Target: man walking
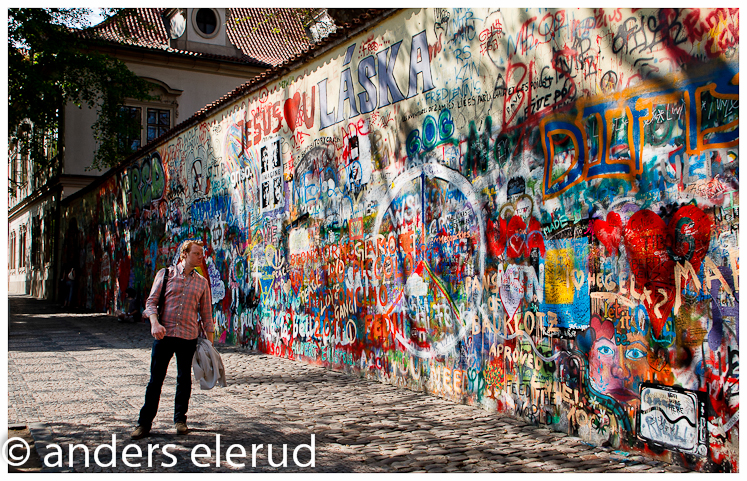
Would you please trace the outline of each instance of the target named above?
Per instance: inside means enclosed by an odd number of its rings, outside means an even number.
[[[143,315],[151,321],[151,333],[155,339],[153,344],[151,358],[151,377],[146,389],[144,405],[141,409],[137,427],[131,435],[132,439],[139,439],[148,435],[157,412],[162,387],[172,355],[176,354],[177,378],[174,419],[177,434],[188,434],[188,428],[186,424],[192,377],[191,370],[193,356],[196,348],[200,322],[209,342],[213,342],[214,330],[212,315],[212,301],[208,281],[193,268],[202,265],[203,255],[203,242],[195,241],[187,241],[181,246],[180,263],[157,272]],[[166,283],[165,302],[161,307],[162,319],[159,319],[157,305],[159,301],[164,275],[168,271],[169,275]],[[199,313],[201,321],[197,321]]]

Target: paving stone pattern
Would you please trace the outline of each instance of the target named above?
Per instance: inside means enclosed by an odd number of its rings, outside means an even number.
[[[158,414],[149,437],[135,442],[128,438],[137,420],[148,378],[152,339],[147,323],[123,324],[107,315],[63,312],[58,305],[22,296],[9,298],[8,423],[29,425],[41,457],[49,453],[46,443],[57,443],[65,452],[65,468],[44,468],[49,471],[103,472],[502,472],[682,472],[686,469],[618,451],[588,445],[577,438],[528,424],[524,421],[380,383],[352,377],[329,370],[234,347],[218,345],[227,373],[228,387],[202,391],[194,380],[188,422],[192,431],[188,436],[177,436],[172,423],[176,367],[173,359],[165,382]],[[102,469],[93,460],[94,447],[111,442],[114,433],[117,439],[117,466]],[[315,436],[315,467],[298,467],[293,460],[293,450],[300,444],[310,444],[312,432]],[[143,451],[142,467],[128,467],[122,463],[121,449],[128,444],[138,444]],[[244,469],[225,464],[225,449],[238,443],[247,450]],[[152,468],[147,465],[148,445],[175,444],[171,452],[178,459],[175,467],[161,467],[173,461],[155,448]],[[210,468],[195,467],[189,455],[197,444],[209,445],[212,455],[198,461],[211,464]],[[85,468],[83,450],[75,448],[72,468],[68,466],[67,449],[74,444],[88,445],[91,461]],[[282,445],[287,445],[287,467],[272,467],[267,456],[268,444],[273,444],[272,463],[282,461]],[[220,467],[216,467],[215,446],[218,433],[223,452]],[[252,444],[264,444],[257,454],[256,466],[252,468]],[[299,449],[299,463],[309,462],[309,450]],[[99,459],[104,464],[111,459],[109,451],[102,448]]]

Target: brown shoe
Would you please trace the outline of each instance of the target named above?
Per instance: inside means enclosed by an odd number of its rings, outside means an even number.
[[[150,429],[139,425],[132,433],[131,435],[131,439],[135,440],[143,438],[149,435]]]
[[[189,430],[188,426],[187,426],[186,422],[178,422],[174,424],[178,435],[183,435],[188,434]]]

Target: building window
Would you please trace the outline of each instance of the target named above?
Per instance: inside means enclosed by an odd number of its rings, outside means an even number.
[[[171,119],[174,111],[170,108],[151,108],[146,105],[139,106],[125,106],[121,108],[122,114],[128,116],[136,123],[132,129],[126,133],[120,133],[118,139],[119,144],[118,146],[120,154],[128,155],[136,151],[144,145],[152,141],[169,130],[172,126]]]
[[[169,130],[170,126],[170,111],[163,109],[147,108],[147,144]]]
[[[120,111],[121,116],[132,120],[131,128],[121,131],[118,138],[120,153],[127,155],[138,150],[147,144],[151,142],[171,129],[178,118],[178,99],[182,91],[170,87],[158,79],[141,77],[151,84],[149,94],[155,99],[151,101],[141,101],[133,99],[128,99]]]
[[[19,261],[18,265],[21,269],[26,267],[26,240],[27,228],[24,224],[19,230],[20,233],[19,238]]]
[[[9,253],[9,270],[13,270],[16,269],[16,232],[12,231],[9,237],[10,242]]]
[[[128,133],[120,134],[119,139],[119,149],[120,153],[127,154],[131,153],[139,149],[141,145],[142,131],[142,111],[141,107],[123,106],[121,108],[121,112],[124,117],[132,121],[132,130]]]
[[[217,14],[213,9],[205,8],[201,8],[196,11],[194,18],[195,25],[199,33],[206,37],[214,36],[217,30],[218,23]]]

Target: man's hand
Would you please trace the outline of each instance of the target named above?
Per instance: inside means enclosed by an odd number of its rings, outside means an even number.
[[[151,329],[151,333],[155,339],[160,340],[165,336],[166,330],[160,323],[156,322],[155,324],[152,324]]]
[[[164,326],[159,323],[156,314],[152,314],[150,317],[151,325],[151,334],[155,339],[160,340],[165,336],[166,330]]]

